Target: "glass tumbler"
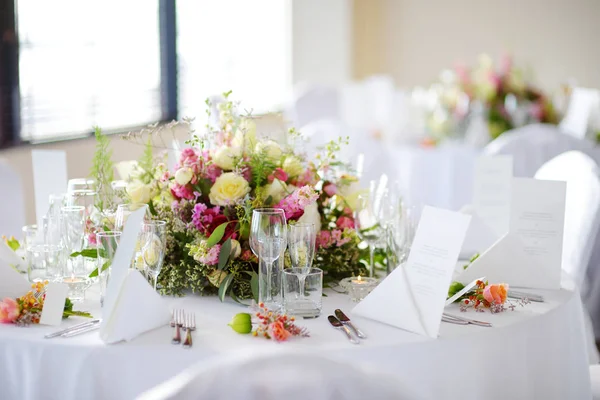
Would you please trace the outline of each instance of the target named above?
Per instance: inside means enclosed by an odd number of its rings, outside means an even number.
[[[53,277],[60,276],[62,272],[62,267],[61,262],[63,258],[63,246],[41,244],[37,244],[27,248],[26,252],[27,254],[28,276],[29,282],[41,282]]]
[[[103,306],[107,285],[110,278],[111,264],[114,258],[122,233],[117,231],[105,231],[97,233],[96,237],[97,239],[97,261],[98,275],[100,286],[100,300],[101,306]]]
[[[304,287],[304,293],[300,292],[301,285],[299,277],[304,273],[298,268],[288,268],[283,271],[283,281],[284,307],[286,314],[306,318],[314,318],[320,316],[322,305],[323,275],[323,271],[318,268],[311,268],[305,278]]]

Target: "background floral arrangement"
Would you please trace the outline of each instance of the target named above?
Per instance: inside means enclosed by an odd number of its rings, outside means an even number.
[[[137,134],[127,134],[127,140],[145,143],[146,150],[128,178],[127,199],[132,203],[148,204],[152,217],[167,222],[167,246],[165,263],[157,281],[165,294],[180,295],[189,290],[204,294],[218,294],[222,300],[228,293],[234,300],[257,297],[258,277],[258,260],[250,249],[248,241],[252,210],[261,207],[283,208],[289,223],[304,222],[314,223],[319,231],[314,265],[323,269],[325,279],[332,280],[366,272],[360,261],[359,239],[355,231],[351,207],[358,191],[358,181],[354,176],[340,173],[346,169],[335,157],[345,140],[341,138],[328,144],[317,156],[315,162],[310,162],[293,150],[293,142],[300,140],[300,135],[292,129],[289,134],[291,145],[284,146],[272,140],[257,138],[255,123],[250,116],[239,117],[236,104],[228,99],[230,93],[224,93],[226,101],[218,105],[219,123],[214,127],[207,126],[208,133],[204,137],[192,133],[189,120],[171,123],[166,129],[188,129],[193,137],[183,151],[173,171],[168,170],[162,157],[154,157],[152,144],[164,131],[164,127],[152,126]],[[94,171],[103,171],[106,176],[112,167],[106,146],[99,146]],[[99,182],[99,186],[107,189],[111,184]],[[102,180],[102,174],[94,174],[97,181]],[[107,196],[115,196],[108,191]]]
[[[489,129],[490,139],[494,139],[506,131],[530,123],[558,123],[559,118],[550,98],[530,82],[524,70],[514,67],[511,56],[504,56],[497,67],[490,56],[484,54],[479,57],[477,64],[472,68],[462,65],[457,66],[453,71],[444,71],[438,84],[434,85],[439,95],[438,108],[432,114],[428,125],[433,136],[438,138],[452,130],[465,130],[471,118],[482,112]]]

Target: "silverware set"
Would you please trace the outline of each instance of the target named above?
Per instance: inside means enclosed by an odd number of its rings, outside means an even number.
[[[442,321],[445,322],[457,324],[462,325],[468,325],[470,324],[485,327],[494,327],[491,323],[457,316],[446,313],[443,313],[442,317]]]
[[[88,321],[48,334],[43,337],[47,339],[58,337],[68,338],[89,332],[100,328],[101,319],[95,319]]]
[[[366,339],[367,337],[362,331],[355,326],[347,316],[340,309],[336,309],[334,313],[336,315],[328,315],[328,321],[334,328],[344,332],[349,341],[354,344],[360,344],[360,339]]]
[[[196,329],[195,314],[193,313],[187,313],[182,309],[177,309],[172,311],[172,316],[170,326],[174,328],[173,337],[171,341],[172,344],[182,344],[182,347],[187,348],[191,348],[193,344],[192,332]],[[185,337],[182,343],[182,328],[185,334]]]

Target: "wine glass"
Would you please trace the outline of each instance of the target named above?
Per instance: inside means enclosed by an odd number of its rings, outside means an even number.
[[[374,202],[372,196],[366,194],[358,195],[358,202],[354,215],[356,227],[356,231],[359,237],[367,243],[369,247],[370,259],[370,267],[369,271],[370,277],[374,277],[374,254],[375,248],[380,241],[382,237],[384,230],[378,218],[378,214],[376,211]]]
[[[166,246],[166,221],[150,221],[144,223],[141,236],[142,246],[142,256],[144,263],[146,275],[152,278],[154,290],[156,291],[157,283],[157,279],[162,267],[164,259]]]
[[[253,252],[259,259],[259,302],[267,304],[273,308],[278,308],[282,306],[281,295],[281,277],[278,269],[273,275],[273,263],[278,260],[285,251],[286,245],[287,228],[285,215],[283,209],[269,208],[261,208],[253,210],[249,242]]]
[[[61,209],[63,225],[63,236],[67,252],[70,254],[81,251],[84,243],[85,233],[86,209],[82,206],[68,206]],[[67,264],[69,266],[63,275],[62,282],[69,286],[69,297],[74,301],[83,301],[85,297],[85,290],[91,285],[91,281],[88,276],[89,272],[85,270],[85,264],[80,256],[69,257]]]
[[[300,223],[288,226],[288,248],[290,255],[292,266],[298,270],[298,275],[300,297],[302,301],[304,297],[305,278],[310,271],[315,252],[316,234],[315,224]]]
[[[140,203],[131,203],[129,204],[122,204],[118,206],[115,216],[114,229],[117,231],[123,231],[125,224],[131,213],[145,206],[147,215],[148,211],[148,205]]]

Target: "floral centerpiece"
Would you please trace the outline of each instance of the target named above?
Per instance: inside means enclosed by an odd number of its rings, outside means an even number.
[[[558,116],[551,99],[529,81],[524,70],[515,67],[511,57],[504,56],[499,65],[495,66],[491,57],[485,54],[480,56],[477,64],[472,68],[460,64],[452,71],[444,71],[441,76],[440,83],[435,85],[438,96],[438,106],[429,119],[429,130],[434,138],[439,139],[452,130],[465,130],[474,117],[482,116],[487,124],[490,139],[495,139],[507,130],[531,123],[558,123]]]
[[[167,237],[165,263],[157,281],[164,294],[181,295],[188,291],[205,294],[218,294],[222,300],[228,293],[234,300],[257,297],[258,283],[258,261],[248,245],[252,209],[263,207],[282,207],[289,223],[308,222],[315,224],[318,231],[318,245],[314,265],[323,269],[325,278],[331,280],[367,273],[359,260],[358,237],[354,229],[352,206],[358,187],[356,177],[341,173],[346,167],[336,159],[336,154],[346,140],[341,138],[328,144],[311,163],[292,146],[300,135],[292,129],[288,136],[290,144],[282,145],[267,138],[258,138],[253,117],[238,115],[237,104],[229,100],[230,93],[225,93],[226,101],[218,105],[219,123],[216,127],[207,126],[207,133],[202,135],[192,132],[189,119],[164,126],[152,126],[135,134],[127,134],[127,140],[146,145],[146,150],[128,178],[127,201],[148,204],[152,217],[167,222]],[[185,129],[190,131],[189,147],[182,150],[173,171],[167,168],[162,157],[154,157],[153,144],[166,130]],[[101,152],[96,158],[104,163],[104,167],[95,167],[95,171],[105,171],[113,166],[104,156],[108,150],[100,146]],[[94,176],[109,197],[110,184]],[[107,200],[98,203],[111,203]]]

